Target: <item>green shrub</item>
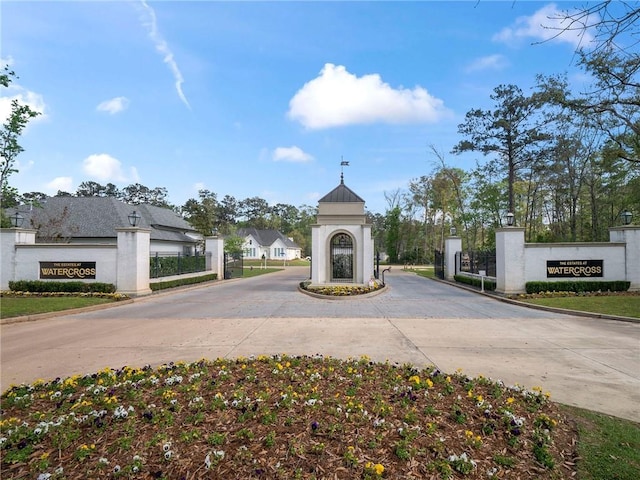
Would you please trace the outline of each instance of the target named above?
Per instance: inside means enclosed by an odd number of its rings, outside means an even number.
[[[630,286],[630,282],[626,281],[590,281],[567,280],[565,281],[557,281],[551,282],[543,281],[527,282],[525,286],[526,292],[531,294],[545,292],[574,292],[578,293],[585,292],[608,291],[612,292],[619,291],[627,291]]]
[[[463,275],[455,275],[454,278],[456,282],[467,284],[476,287],[481,288],[482,282],[480,278]],[[488,291],[494,291],[496,287],[496,282],[492,280],[485,278],[484,281],[484,289]]]
[[[114,293],[116,289],[115,285],[109,283],[95,282],[87,283],[79,281],[49,281],[29,280],[9,281],[9,289],[15,291],[41,293],[46,292],[68,292],[91,293]]]
[[[204,282],[216,280],[217,278],[217,273],[213,273],[215,274],[210,274],[201,276],[179,279],[168,281],[152,283],[150,285],[150,289],[154,291],[182,286],[187,285],[195,284]]]

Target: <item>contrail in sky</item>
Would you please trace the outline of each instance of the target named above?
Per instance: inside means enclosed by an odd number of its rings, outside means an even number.
[[[156,15],[154,9],[147,4],[146,0],[141,0],[141,4],[149,15],[149,22],[145,24],[149,29],[149,36],[155,45],[157,51],[163,55],[163,60],[169,67],[173,74],[175,81],[175,85],[178,95],[184,104],[190,109],[191,109],[190,105],[182,89],[182,84],[184,83],[184,79],[175,60],[172,52],[167,43],[158,32]]]

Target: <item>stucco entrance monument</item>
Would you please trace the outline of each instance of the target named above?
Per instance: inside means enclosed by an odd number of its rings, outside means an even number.
[[[344,177],[342,173],[339,185],[319,200],[316,224],[312,225],[312,247],[311,286],[325,286],[334,284],[345,285],[368,285],[374,274],[374,251],[371,224],[366,222],[365,209],[365,201],[344,184]]]

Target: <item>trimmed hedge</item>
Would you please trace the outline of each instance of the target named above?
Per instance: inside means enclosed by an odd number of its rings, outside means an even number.
[[[578,293],[583,292],[609,291],[614,292],[627,291],[630,287],[630,282],[626,281],[578,281],[568,280],[566,281],[557,281],[553,282],[537,281],[527,282],[525,286],[526,292],[531,294],[536,293],[556,291],[554,292],[574,292]]]
[[[76,281],[55,282],[51,281],[27,280],[9,281],[9,289],[13,291],[30,292],[64,292],[97,293],[115,293],[116,288],[113,284],[97,282],[87,283]]]
[[[454,278],[456,282],[467,284],[478,288],[482,288],[481,278],[472,277],[464,275],[455,275]],[[496,282],[495,282],[486,278],[484,280],[484,289],[487,291],[494,291],[496,288]]]
[[[151,283],[149,288],[154,291],[188,285],[212,281],[217,279],[217,273],[213,273],[215,274],[210,274],[196,277],[192,277],[168,281]]]

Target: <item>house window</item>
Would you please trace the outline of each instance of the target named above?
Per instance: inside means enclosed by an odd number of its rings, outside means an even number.
[[[274,256],[275,258],[279,258],[283,257],[285,253],[285,249],[280,247],[276,247],[278,248],[274,248]]]
[[[244,256],[249,258],[253,258],[256,256],[255,251],[256,253],[256,249],[254,248],[245,248],[244,251]]]

